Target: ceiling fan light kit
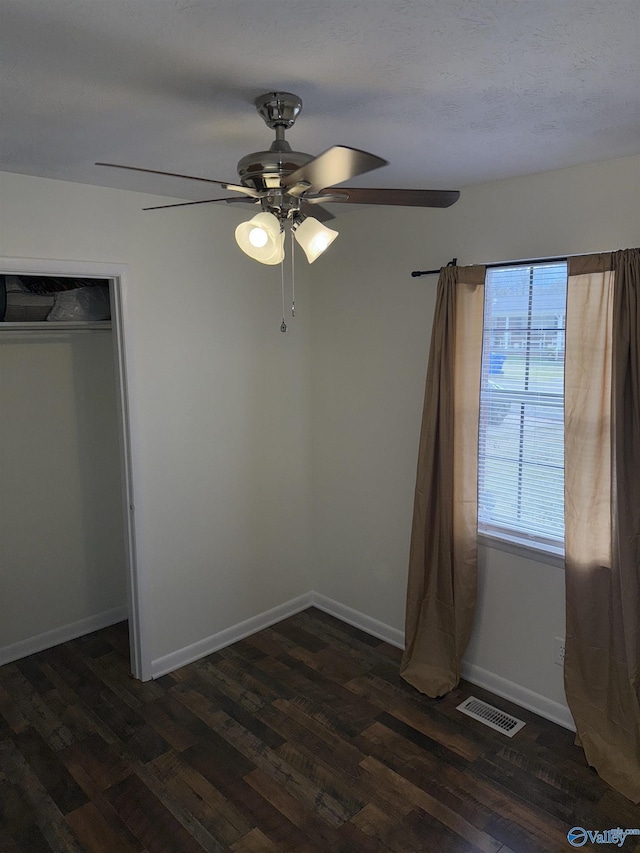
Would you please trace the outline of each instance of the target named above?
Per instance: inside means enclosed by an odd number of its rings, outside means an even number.
[[[239,183],[109,163],[96,163],[98,165],[207,182],[238,194],[237,198],[218,198],[161,206],[167,208],[218,202],[260,204],[261,212],[235,229],[236,241],[243,252],[256,261],[268,265],[283,264],[285,225],[289,226],[292,235],[304,251],[309,263],[313,263],[338,236],[338,232],[322,224],[335,218],[324,204],[346,203],[430,207],[449,207],[459,198],[459,191],[346,187],[335,185],[388,164],[386,160],[364,151],[344,146],[334,146],[317,156],[294,151],[285,139],[285,131],[293,126],[302,108],[302,100],[296,95],[286,92],[268,92],[255,100],[256,109],[269,128],[275,131],[275,138],[267,151],[254,152],[241,158],[237,166]],[[286,331],[284,319],[281,328]]]
[[[236,241],[241,250],[251,258],[263,264],[274,265],[282,262],[284,258],[284,232],[278,219],[275,215],[269,212],[261,212],[249,220],[238,225],[235,232]]]
[[[329,228],[313,217],[305,217],[300,221],[296,220],[292,226],[295,239],[304,251],[309,263],[313,263],[333,242],[337,237],[339,233],[335,230]]]

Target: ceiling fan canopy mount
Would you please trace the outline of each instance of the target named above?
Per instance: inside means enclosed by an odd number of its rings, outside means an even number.
[[[286,92],[271,92],[258,97],[254,103],[259,114],[271,129],[283,128],[290,129],[294,124],[302,108],[302,99],[293,94]]]

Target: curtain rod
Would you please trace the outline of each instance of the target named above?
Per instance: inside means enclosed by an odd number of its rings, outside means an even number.
[[[506,267],[519,266],[524,266],[537,263],[549,263],[562,262],[567,260],[567,256],[562,257],[544,258],[504,262],[490,263],[482,265],[488,268]],[[418,277],[424,275],[440,274],[440,269],[420,271],[411,271],[411,277]],[[457,266],[457,258],[454,258],[445,265],[448,266]]]
[[[412,271],[411,274],[412,277],[419,277],[423,275],[431,275],[440,273],[440,269],[434,269],[436,270],[416,271]],[[445,265],[447,266],[457,266],[457,258],[454,258]]]

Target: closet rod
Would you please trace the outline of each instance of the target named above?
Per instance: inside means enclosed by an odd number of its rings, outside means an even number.
[[[0,334],[20,332],[39,333],[49,335],[58,333],[102,331],[109,331],[112,327],[111,321],[98,321],[94,322],[88,321],[50,322],[8,322],[4,321],[0,323]]]

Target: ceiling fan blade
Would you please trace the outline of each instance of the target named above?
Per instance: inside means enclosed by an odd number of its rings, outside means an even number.
[[[321,203],[328,203],[336,201],[339,202],[347,201],[348,195],[346,191],[339,190],[338,192],[331,192],[327,191],[317,195],[309,196],[304,196],[304,201],[309,204],[314,205]]]
[[[300,198],[304,196],[308,192],[312,185],[307,181],[300,181],[292,186],[288,187],[287,194],[296,198]]]
[[[321,222],[326,222],[335,219],[335,216],[326,208],[318,204],[314,203],[313,206],[309,205],[306,200],[302,200],[300,210],[303,214],[314,218]]]
[[[331,187],[322,190],[319,196],[331,194],[332,198],[326,200],[331,202],[359,204],[369,204],[445,208],[455,203],[460,197],[460,191],[408,189],[362,188],[340,187],[335,188]]]
[[[235,196],[217,200],[222,201],[230,204],[232,203],[236,203],[254,205],[260,204],[260,197],[249,197]]]
[[[220,202],[225,202],[229,203],[238,202],[249,204],[255,204],[259,201],[257,199],[233,197],[231,198],[220,198],[195,201],[147,207],[141,209],[145,211],[196,205]]]
[[[341,183],[349,179],[388,164],[386,160],[361,150],[343,146],[334,146],[283,178],[282,185],[286,188],[293,187],[303,182],[309,183],[309,192],[316,192],[332,185]]]
[[[216,184],[228,190],[242,193],[252,197],[259,198],[260,194],[255,190],[242,186],[226,182],[206,178],[150,169],[110,163],[96,162],[95,165],[126,170],[173,177]]]

